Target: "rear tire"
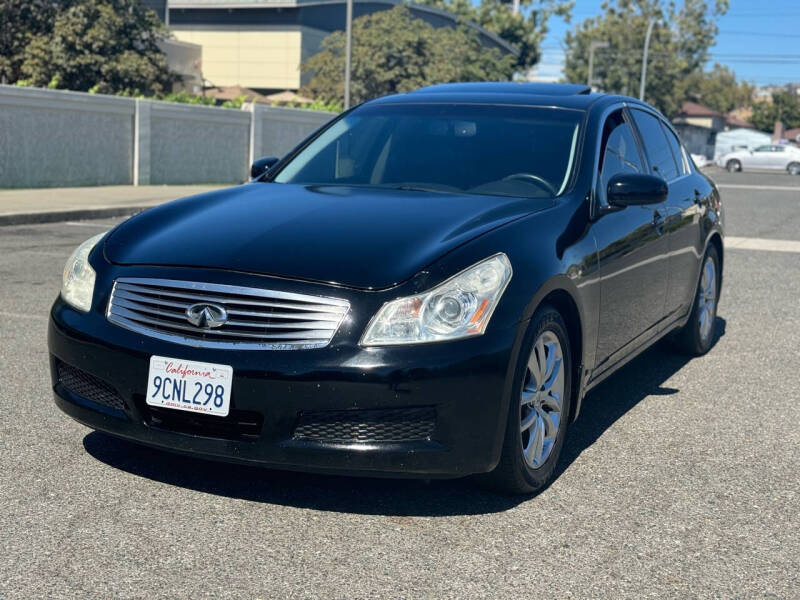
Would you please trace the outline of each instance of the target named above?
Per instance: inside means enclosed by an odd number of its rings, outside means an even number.
[[[727,171],[732,173],[735,172],[741,172],[742,168],[741,161],[734,159],[727,161],[726,166]]]
[[[719,255],[715,246],[710,245],[707,250],[701,266],[701,272],[695,296],[691,314],[687,323],[677,333],[674,338],[677,346],[681,351],[693,356],[699,356],[707,353],[713,344],[715,335],[717,307],[720,289]]]
[[[481,477],[483,482],[495,490],[513,494],[529,494],[543,489],[551,480],[564,443],[572,402],[572,366],[570,344],[566,326],[560,313],[551,306],[543,305],[535,313],[531,320],[517,365],[512,395],[510,400],[504,441],[500,460],[495,470]]]
[[[790,163],[787,167],[787,172],[791,175],[800,175],[800,163],[796,162],[792,162],[794,163]]]

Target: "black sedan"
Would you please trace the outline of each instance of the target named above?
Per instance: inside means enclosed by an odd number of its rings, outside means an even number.
[[[51,311],[49,346],[55,402],[64,412],[92,428],[155,447],[229,461],[298,470],[383,476],[452,477],[477,474],[506,491],[532,492],[551,478],[570,422],[577,418],[586,392],[667,334],[688,354],[703,355],[712,345],[723,267],[723,213],[717,188],[694,165],[669,123],[651,106],[630,98],[592,93],[585,86],[487,83],[441,85],[370,101],[334,119],[282,159],[264,159],[253,165],[253,182],[152,208],[79,246],[66,265],[62,291]]]

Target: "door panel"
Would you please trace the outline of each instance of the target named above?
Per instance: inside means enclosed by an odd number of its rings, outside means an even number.
[[[744,155],[741,161],[744,167],[755,168],[759,169],[768,168],[768,164],[770,157],[769,146],[762,146],[753,151],[751,155]]]
[[[599,274],[601,278],[601,306],[598,332],[597,367],[602,369],[605,363],[614,363],[617,355],[623,355],[640,341],[652,334],[663,317],[668,276],[668,238],[663,235],[663,224],[662,217],[666,207],[660,204],[653,206],[631,206],[621,211],[603,216],[595,225],[594,230],[599,252]]]
[[[699,181],[699,177],[693,174],[679,179],[669,185],[668,209],[669,213],[665,227],[665,233],[668,239],[669,255],[669,276],[665,311],[668,318],[684,314],[693,300],[702,251],[701,229],[700,225],[701,209],[698,202],[702,197],[701,189],[709,188],[708,183]]]
[[[666,203],[644,206],[630,206],[621,210],[609,208],[605,200],[606,187],[610,178],[617,173],[647,172],[646,164],[628,117],[621,111],[610,115],[604,127],[599,180],[596,196],[601,214],[592,227],[598,245],[601,306],[598,325],[598,342],[596,356],[596,368],[600,371],[654,332],[659,322],[663,319],[668,275],[668,244],[663,232]]]
[[[699,204],[701,197],[710,193],[710,186],[702,178],[691,172],[685,152],[673,131],[663,122],[661,122],[663,133],[674,157],[678,171],[678,176],[669,182],[668,215],[664,233],[668,237],[669,255],[669,273],[665,313],[668,319],[684,314],[694,298],[696,279],[698,275],[703,243],[700,226],[701,210]]]
[[[768,168],[777,170],[781,170],[785,169],[787,160],[787,156],[784,148],[780,147],[773,147],[768,162]]]

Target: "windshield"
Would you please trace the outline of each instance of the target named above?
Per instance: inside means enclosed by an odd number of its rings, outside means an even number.
[[[381,104],[359,108],[336,122],[300,152],[273,177],[274,182],[313,185],[358,185],[491,195],[531,197],[556,197],[565,191],[573,167],[582,112],[568,109],[487,105],[431,104]]]

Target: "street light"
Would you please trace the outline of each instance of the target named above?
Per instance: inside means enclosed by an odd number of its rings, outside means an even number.
[[[352,41],[352,27],[353,5],[353,0],[346,0],[346,34],[345,57],[345,69],[344,92],[344,110],[348,110],[350,106],[350,96]]]
[[[639,100],[644,100],[647,68],[647,60],[650,40],[653,27],[656,21],[656,18],[651,18],[649,21],[644,44],[643,54],[641,75],[639,95]]]
[[[593,88],[593,79],[594,57],[594,53],[596,49],[608,48],[611,45],[607,42],[593,41],[590,43],[589,52],[588,75],[587,85]]]

